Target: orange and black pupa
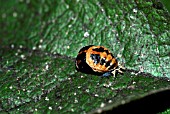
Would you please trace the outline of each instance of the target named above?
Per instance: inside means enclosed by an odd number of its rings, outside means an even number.
[[[85,73],[90,74],[100,75],[106,77],[113,75],[114,77],[117,73],[121,73],[122,74],[125,69],[125,68],[118,64],[118,61],[108,49],[102,46],[98,46],[90,45],[88,46],[84,46],[86,47],[81,48],[76,58],[76,69],[81,72]]]

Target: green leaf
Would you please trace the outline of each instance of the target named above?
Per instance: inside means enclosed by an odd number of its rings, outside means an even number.
[[[144,100],[155,96],[163,102],[154,102],[157,100],[153,98],[155,108],[159,103],[168,105],[160,105],[162,107],[148,110],[156,113],[168,111],[170,104],[165,101],[169,101],[170,79],[170,39],[170,15],[164,7],[161,2],[153,1],[120,1],[112,0],[108,1],[96,0],[83,1],[75,0],[61,0],[51,1],[47,0],[37,1],[22,0],[16,1],[5,1],[1,0],[0,9],[0,26],[1,24],[0,37],[0,112],[3,113],[88,113],[106,113],[109,111],[121,111],[127,107],[131,107],[134,102],[140,104],[141,101],[146,101],[140,107],[150,102]],[[118,74],[115,78],[111,77],[105,78],[98,76],[77,72],[75,68],[75,59],[79,50],[84,46],[93,44],[105,46],[111,51],[127,69],[123,75]],[[131,112],[135,111],[134,107]]]

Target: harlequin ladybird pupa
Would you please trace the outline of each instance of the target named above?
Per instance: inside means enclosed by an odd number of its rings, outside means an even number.
[[[117,60],[110,51],[106,48],[102,46],[98,46],[90,45],[88,46],[84,46],[86,47],[81,48],[76,58],[76,69],[81,72],[85,73],[90,74],[100,75],[106,77],[113,75],[115,77],[116,74],[118,73],[122,74],[125,69],[125,68],[120,65],[119,64]]]

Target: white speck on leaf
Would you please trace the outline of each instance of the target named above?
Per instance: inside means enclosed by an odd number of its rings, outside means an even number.
[[[13,12],[13,17],[17,17],[18,13],[17,15],[17,12]]]
[[[95,93],[95,97],[98,97],[100,95],[96,94]]]
[[[47,97],[44,98],[46,99],[44,100],[49,101],[49,98]]]
[[[133,9],[133,12],[136,13],[137,13],[137,9]]]
[[[42,47],[42,45],[39,45],[38,48],[41,49]]]
[[[106,105],[103,103],[101,103],[100,107],[104,107]]]
[[[89,37],[89,33],[87,32],[85,32],[84,35],[84,37]]]
[[[58,107],[61,111],[62,107],[61,106]]]
[[[14,87],[11,86],[8,88],[12,89]]]
[[[35,46],[31,49],[36,50],[36,47]]]
[[[97,112],[100,113],[103,111],[100,109],[98,109]]]
[[[89,92],[89,89],[86,89],[86,92]]]
[[[52,109],[51,105],[49,108],[48,106],[49,110],[53,110]]]
[[[74,109],[71,109],[72,112],[74,112]]]
[[[13,49],[15,47],[14,44],[11,44],[11,48]]]
[[[69,28],[73,27],[71,26],[73,25],[68,25]]]
[[[67,49],[70,49],[70,46],[67,46]]]
[[[78,103],[78,101],[79,100],[75,99],[74,103]]]
[[[21,59],[25,59],[25,55],[21,55]]]
[[[81,88],[81,86],[78,86],[78,88]]]
[[[24,47],[21,45],[18,47],[22,49]]]
[[[109,100],[108,103],[112,103],[112,100]]]
[[[43,41],[43,39],[39,39],[41,40],[38,42],[42,43]]]

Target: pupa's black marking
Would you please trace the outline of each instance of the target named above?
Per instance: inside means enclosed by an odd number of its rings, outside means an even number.
[[[106,67],[110,66],[111,60],[109,61],[107,61],[105,67]]]
[[[83,51],[87,50],[94,45],[88,45],[90,46],[86,46],[81,49],[80,49],[79,53]]]
[[[93,72],[92,68],[86,63],[86,52],[83,52],[77,56],[76,61],[80,61],[81,62],[77,63],[78,68],[76,67],[77,70],[81,72],[88,73],[89,73]]]
[[[95,64],[98,64],[100,61],[100,55],[98,54],[91,54],[90,56],[92,60],[93,60]]]
[[[110,54],[108,50],[104,50],[104,48],[102,47],[98,48],[93,49],[93,51],[100,52],[106,52],[106,54]]]
[[[115,67],[116,67],[117,62],[116,62],[110,66],[109,69],[110,70],[114,68]]]
[[[106,64],[106,60],[103,58],[101,58],[100,63],[102,66],[105,62]]]

